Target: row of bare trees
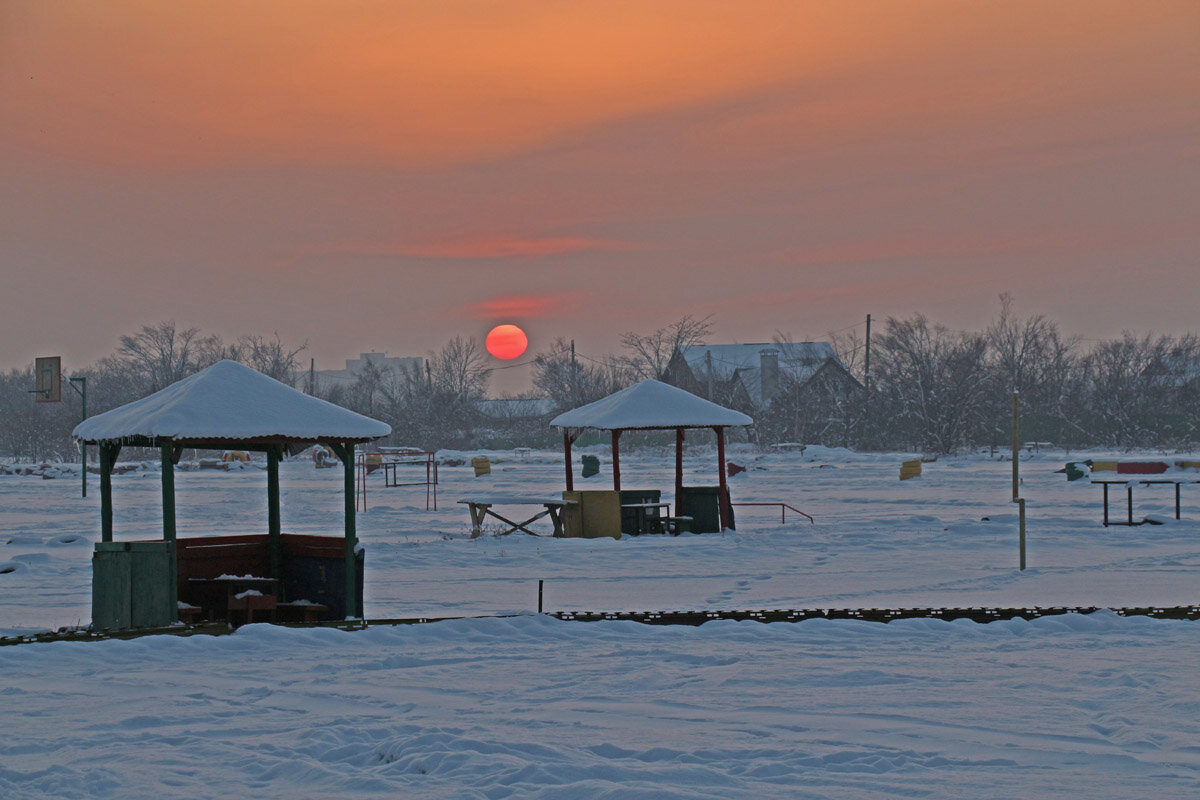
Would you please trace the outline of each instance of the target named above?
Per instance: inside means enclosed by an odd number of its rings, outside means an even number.
[[[1018,391],[1022,439],[1072,447],[1192,449],[1200,440],[1200,337],[1123,334],[1120,339],[1100,341],[1087,348],[1078,338],[1064,337],[1056,324],[1040,315],[1023,318],[1014,315],[1011,297],[1002,296],[999,317],[984,331],[952,331],[919,315],[906,319],[889,319],[872,350],[872,391],[864,397],[861,437],[862,444],[952,452],[971,445],[1004,445],[1010,438],[1012,394]]]
[[[1189,449],[1200,442],[1200,337],[1124,334],[1120,339],[1089,343],[1065,335],[1045,316],[1018,317],[1007,294],[994,321],[982,331],[953,331],[918,314],[905,319],[889,318],[871,345],[871,376],[865,374],[865,342],[855,334],[830,337],[842,363],[867,389],[848,391],[838,381],[793,382],[784,369],[779,389],[768,409],[747,409],[759,422],[752,434],[762,443],[791,440],[874,449],[907,449],[941,453],[1008,443],[1012,392],[1019,391],[1023,440],[1077,447]],[[434,448],[476,446],[494,425],[480,410],[492,374],[480,342],[457,336],[414,368],[392,369],[368,364],[351,384],[316,391],[323,398],[392,424],[392,442]],[[249,334],[231,342],[165,321],[121,338],[116,353],[73,375],[87,378],[89,416],[149,394],[226,357],[241,361],[278,380],[305,388],[300,358],[306,348]],[[546,439],[548,414],[596,400],[644,378],[664,378],[672,355],[681,347],[704,343],[711,334],[712,320],[686,316],[649,334],[632,332],[622,335],[623,352],[595,357],[579,355],[569,341],[560,338],[532,358],[534,394],[549,399],[552,411],[506,432],[538,445]],[[72,459],[76,450],[69,433],[80,418],[79,396],[64,388],[62,404],[37,404],[29,391],[35,382],[31,368],[0,373],[0,456]]]

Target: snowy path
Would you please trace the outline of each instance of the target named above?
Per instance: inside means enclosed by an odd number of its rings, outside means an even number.
[[[0,796],[29,798],[119,796],[396,797],[496,798],[611,797],[1186,797],[1200,792],[1200,733],[1195,624],[1102,616],[985,624],[918,621],[880,624],[814,621],[796,624],[711,623],[700,628],[664,628],[625,623],[566,623],[538,617],[450,622],[352,633],[248,627],[232,637],[24,646],[0,651],[9,727],[0,751]]]
[[[1200,623],[1098,615],[987,624],[915,620],[893,622],[709,623],[698,628],[567,622],[532,615],[347,632],[250,626],[234,635],[0,648],[0,797],[28,800],[55,798],[606,798],[1179,798],[1200,796]],[[940,460],[915,481],[896,481],[899,456],[810,450],[806,457],[733,453],[751,467],[731,483],[735,499],[790,502],[818,518],[780,523],[777,511],[739,508],[737,534],[583,541],[513,536],[470,540],[468,514],[453,501],[476,490],[546,492],[562,487],[555,454],[501,455],[487,481],[470,478],[470,467],[443,469],[442,510],[425,512],[423,490],[372,490],[358,529],[367,552],[366,603],[369,617],[526,613],[536,609],[538,579],[546,580],[546,610],[642,610],[876,606],[1176,605],[1200,602],[1200,491],[1185,490],[1182,521],[1130,529],[1100,525],[1098,490],[1055,475],[1062,456],[1037,458],[1022,466],[1030,512],[1029,570],[1016,570],[1016,524],[1007,465],[979,456]],[[76,481],[9,476],[0,479],[0,634],[84,622],[90,617],[90,554],[98,532],[98,498],[79,499]],[[179,474],[181,536],[265,530],[265,476],[254,472]],[[285,531],[336,533],[341,522],[340,476],[294,461],[283,469]],[[116,538],[157,537],[160,522],[158,477],[152,470],[116,478]],[[629,486],[666,486],[671,466],[666,454],[629,455]],[[701,452],[689,461],[690,482],[708,483],[712,457]],[[1168,516],[1168,495],[1146,492],[1138,512]]]

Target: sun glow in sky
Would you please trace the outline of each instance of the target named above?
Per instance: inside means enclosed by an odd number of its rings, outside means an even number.
[[[521,328],[512,324],[503,324],[495,327],[486,335],[485,344],[487,351],[497,359],[508,360],[518,358],[526,351],[528,344],[527,336]]]
[[[204,2],[10,0],[0,7],[0,269],[4,284],[0,367],[24,366],[37,355],[62,355],[68,371],[114,351],[120,335],[164,319],[228,336],[277,332],[286,341],[307,341],[320,369],[369,349],[420,356],[459,334],[518,315],[540,342],[563,335],[594,354],[615,350],[621,331],[651,331],[685,314],[714,317],[714,341],[766,341],[777,331],[804,341],[876,317],[921,312],[952,327],[977,328],[997,312],[1000,292],[1012,292],[1019,313],[1045,313],[1070,333],[1099,338],[1125,330],[1196,330],[1196,205],[1200,176],[1200,5],[1190,0],[966,3],[949,0],[678,2]]]

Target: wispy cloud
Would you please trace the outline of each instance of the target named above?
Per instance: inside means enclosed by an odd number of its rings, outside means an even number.
[[[472,318],[490,320],[523,320],[559,316],[573,308],[577,307],[583,296],[579,293],[524,293],[497,297],[463,306],[461,310]]]
[[[468,239],[402,247],[398,251],[403,255],[426,258],[473,260],[496,259],[527,259],[589,251],[633,250],[638,248],[633,243],[576,236],[534,237],[504,236],[484,239]]]

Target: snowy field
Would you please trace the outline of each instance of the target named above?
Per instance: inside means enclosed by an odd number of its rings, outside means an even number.
[[[1054,474],[1068,456],[1045,451],[1022,463],[1022,494],[1028,501],[1028,570],[1018,571],[1016,508],[1011,502],[1011,466],[982,454],[929,462],[919,480],[897,481],[901,456],[810,448],[803,454],[732,449],[730,459],[749,468],[730,482],[734,501],[788,502],[814,516],[817,523],[770,508],[737,507],[738,533],[562,541],[523,535],[470,539],[468,511],[455,500],[482,492],[557,493],[563,485],[557,453],[493,453],[493,474],[474,479],[466,452],[467,465],[442,468],[438,511],[424,511],[424,487],[386,489],[375,475],[357,528],[366,550],[366,611],[368,618],[521,614],[353,632],[249,626],[232,635],[0,647],[0,701],[7,733],[0,741],[0,798],[120,797],[421,798],[1200,797],[1200,624],[1098,614],[984,624],[919,620],[893,622],[709,623],[698,628],[564,622],[536,615],[537,581],[544,578],[546,610],[656,610],[923,606],[1182,605],[1200,602],[1200,485],[1183,486],[1182,521],[1175,521],[1170,487],[1139,488],[1134,512],[1165,524],[1103,528],[1099,488]],[[98,484],[81,500],[78,476],[55,479],[0,475],[0,636],[88,622],[91,544],[99,537]],[[181,537],[266,530],[265,472],[181,472],[176,476]],[[297,460],[282,465],[283,529],[299,533],[340,533],[342,474]],[[114,477],[116,539],[158,538],[161,524],[158,466]],[[673,458],[666,450],[624,453],[623,485],[671,491]],[[687,484],[714,484],[712,451],[693,447],[686,461]],[[606,462],[600,476],[577,482],[577,488],[608,488],[612,477]]]

